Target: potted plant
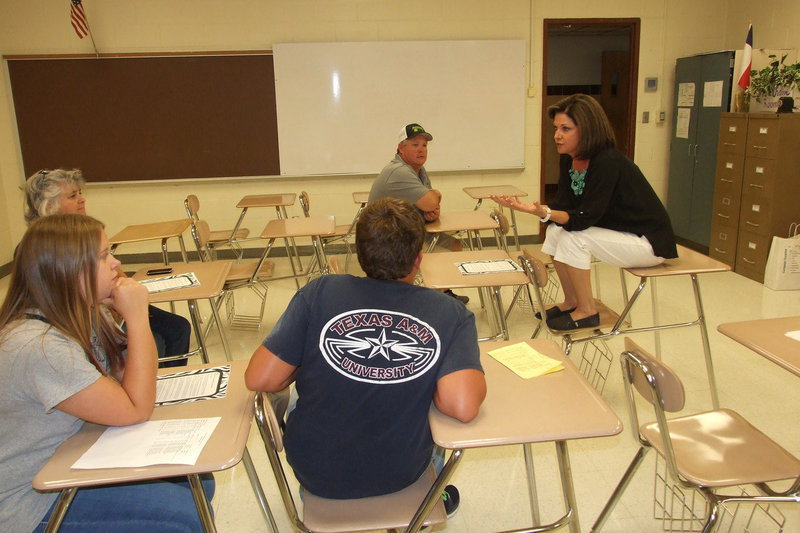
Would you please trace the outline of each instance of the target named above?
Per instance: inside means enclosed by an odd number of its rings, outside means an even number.
[[[750,84],[745,91],[746,98],[754,97],[759,102],[763,104],[770,100],[780,99],[780,106],[776,112],[792,112],[793,106],[793,100],[791,96],[794,91],[800,90],[800,63],[784,64],[788,55],[783,55],[779,61],[776,55],[771,54],[769,65],[760,70],[751,70]]]

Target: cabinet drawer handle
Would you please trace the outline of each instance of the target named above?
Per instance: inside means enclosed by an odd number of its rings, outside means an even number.
[[[760,227],[760,224],[754,223],[749,221],[745,221],[746,224],[751,226],[754,227]]]
[[[717,216],[727,219],[731,218],[730,217],[730,216],[722,214],[723,213],[717,213]]]
[[[727,251],[725,251],[715,247],[714,249],[715,251],[716,252],[720,254],[727,254]]]
[[[748,185],[752,188],[760,189],[764,189],[764,186],[759,184],[749,183]]]
[[[754,265],[757,263],[746,258],[747,257],[742,257],[742,260],[749,264]]]
[[[723,142],[723,145],[725,146],[734,147],[738,145],[735,143]]]
[[[720,178],[720,181],[726,183],[733,183],[733,180],[726,179],[724,178]]]
[[[753,145],[752,147],[757,150],[765,150],[769,147],[765,146]]]

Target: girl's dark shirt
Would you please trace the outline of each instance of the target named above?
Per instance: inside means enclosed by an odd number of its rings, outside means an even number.
[[[566,211],[571,218],[563,227],[570,231],[579,231],[595,226],[644,236],[650,243],[656,256],[667,258],[677,258],[675,239],[667,211],[638,167],[616,148],[608,148],[591,158],[585,179],[585,187],[581,196],[576,196],[572,191],[569,173],[572,163],[572,157],[563,154],[560,159],[560,176],[556,201],[549,205],[552,209]]]

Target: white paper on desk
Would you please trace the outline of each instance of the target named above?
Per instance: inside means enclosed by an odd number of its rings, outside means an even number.
[[[522,268],[510,259],[500,259],[498,260],[475,261],[459,262],[455,263],[459,272],[464,275],[495,273],[502,273],[521,272]]]
[[[178,289],[200,285],[200,281],[193,272],[188,272],[162,277],[145,279],[140,281],[141,284],[145,285],[149,293],[155,293]]]
[[[230,365],[221,366],[161,375],[157,377],[156,406],[171,405],[226,397],[230,369]]]
[[[201,452],[221,418],[212,416],[211,418],[181,419],[150,421],[131,426],[107,428],[96,442],[71,466],[75,469],[119,468],[134,467],[141,467],[159,464],[195,464]]]
[[[800,330],[796,330],[798,331],[790,331],[785,333],[786,336],[795,340],[800,341]]]

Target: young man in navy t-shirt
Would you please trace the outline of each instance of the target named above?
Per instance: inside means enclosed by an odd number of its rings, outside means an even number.
[[[434,447],[427,418],[431,402],[443,413],[465,422],[475,418],[486,392],[473,313],[454,298],[412,283],[421,263],[425,229],[422,217],[409,202],[387,197],[365,207],[356,226],[356,245],[359,262],[367,277],[330,275],[314,280],[296,294],[274,328],[252,356],[245,378],[250,390],[277,392],[294,382],[299,399],[286,420],[285,445],[288,460],[303,488],[320,497],[346,499],[393,493],[410,485],[429,467]]]

